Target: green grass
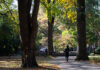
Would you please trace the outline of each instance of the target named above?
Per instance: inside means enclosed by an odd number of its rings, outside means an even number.
[[[97,56],[89,56],[89,58],[90,62],[96,64],[100,65],[100,55],[95,55]]]
[[[98,56],[89,56],[89,59],[92,60],[96,61],[100,61],[100,55],[96,55]]]

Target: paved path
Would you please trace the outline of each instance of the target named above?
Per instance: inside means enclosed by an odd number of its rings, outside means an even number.
[[[56,64],[62,69],[60,70],[100,70],[100,66],[94,65],[95,64],[91,64],[88,62],[78,62],[74,61],[75,57],[72,56],[70,57],[68,62],[65,61],[65,57],[57,57],[53,60],[52,61],[48,61],[49,63]]]

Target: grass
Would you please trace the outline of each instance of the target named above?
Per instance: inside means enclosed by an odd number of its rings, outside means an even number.
[[[89,59],[91,63],[95,64],[100,65],[100,55],[95,55],[97,56],[89,56]]]
[[[46,62],[46,61],[51,60],[55,57],[50,56],[46,57],[40,56],[42,57],[39,56],[37,57],[36,58],[40,67],[35,69],[22,69],[21,66],[21,59],[19,58],[0,58],[0,70],[14,70],[14,69],[17,70],[60,70],[60,68],[55,64],[51,64]],[[9,69],[9,68],[10,68],[11,69]]]

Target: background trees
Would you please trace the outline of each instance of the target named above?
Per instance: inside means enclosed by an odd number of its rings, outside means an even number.
[[[41,0],[40,9],[39,6],[39,0],[33,0],[35,1],[29,0],[31,1],[27,0],[24,1],[18,0],[19,6],[19,21],[18,18],[18,12],[16,6],[12,5],[13,4],[13,0],[4,0],[0,1],[0,47],[2,55],[6,55],[13,54],[17,53],[18,49],[20,48],[19,35],[19,25],[20,27],[20,34],[22,47],[23,61],[23,67],[27,67],[38,66],[35,57],[35,51],[36,49],[40,50],[40,44],[47,47],[49,51],[49,53],[51,56],[53,52],[62,53],[67,44],[68,46],[69,44],[70,48],[80,46],[78,47],[79,49],[77,59],[81,60],[85,60],[88,59],[87,56],[86,48],[88,48],[88,53],[92,53],[93,51],[90,52],[89,50],[91,47],[94,51],[100,44],[100,26],[99,21],[100,23],[99,16],[100,18],[99,5],[98,0],[92,1],[94,0],[85,0],[87,1],[81,0],[57,0]],[[77,34],[78,36],[78,42],[77,39]],[[38,15],[38,10],[39,10],[39,14]],[[38,24],[39,26],[39,31],[38,28]],[[37,21],[38,19],[39,23]],[[86,8],[85,6],[86,3]],[[33,5],[34,7],[31,6]]]
[[[5,0],[7,1],[3,0],[1,1],[0,2],[0,11],[1,9],[0,14],[0,56],[10,55],[13,54],[13,55],[18,53],[19,47],[20,49],[20,44],[18,30],[18,25],[16,21],[18,21],[17,18],[18,15],[17,10],[15,12],[15,8],[14,10],[11,6],[13,2],[13,0]]]
[[[52,1],[50,0],[47,1],[48,5],[47,11],[48,13],[47,12],[48,16],[48,51],[49,55],[53,55],[54,50],[53,47],[53,35],[54,29],[53,31],[54,27],[53,29],[54,25],[55,17],[55,14],[52,10],[52,6],[55,2],[55,0]]]
[[[77,30],[76,27],[77,25],[76,24],[77,24],[77,21],[76,20],[77,20],[77,10],[76,9],[77,9],[77,3],[76,2],[77,2],[77,0],[72,0],[71,2],[70,0],[64,1],[64,0],[57,0],[54,6],[56,6],[56,8],[53,7],[55,9],[56,12],[56,17],[55,20],[57,20],[57,22],[55,21],[54,27],[57,27],[58,31],[60,31],[60,33],[58,32],[58,34],[55,35],[55,34],[54,34],[54,38],[53,41],[54,41],[54,46],[55,46],[55,43],[57,45],[61,44],[62,42],[59,41],[54,39],[56,39],[56,35],[57,35],[57,39],[60,38],[60,40],[62,39],[61,36],[59,34],[61,34],[61,32],[63,32],[63,29],[64,29],[64,31],[66,30],[67,31],[69,30],[70,31],[71,30],[71,32],[72,32],[71,35],[74,35],[74,37],[73,38],[74,40],[71,42],[75,44],[74,46],[77,46],[77,38],[76,37],[77,36],[77,33],[76,32],[77,32]],[[85,2],[86,3],[86,8],[85,9],[86,9],[86,25],[88,26],[86,27],[86,32],[87,34],[86,34],[87,36],[86,36],[87,39],[86,41],[87,41],[87,44],[86,43],[87,47],[88,47],[89,44],[89,42],[93,44],[95,42],[97,41],[97,38],[99,38],[97,37],[97,33],[96,32],[93,32],[93,30],[95,31],[96,28],[92,30],[91,30],[93,28],[91,27],[92,26],[90,22],[92,22],[91,20],[95,19],[94,17],[93,19],[88,19],[90,16],[88,16],[89,15],[89,11],[91,11],[91,13],[93,14],[93,12],[92,12],[93,10],[95,11],[94,13],[97,13],[98,8],[97,7],[98,7],[97,5],[98,5],[98,1],[90,1],[90,0],[88,0]],[[60,30],[59,28],[60,28],[60,25],[61,27],[66,27]],[[54,28],[54,33],[56,33],[55,28]],[[96,22],[93,23],[96,24],[97,21],[100,22],[97,20]],[[60,46],[64,46],[64,45],[61,45],[59,46],[60,47]],[[92,11],[89,8],[91,8],[92,9]],[[93,8],[91,8],[91,7],[93,7]],[[100,13],[98,12],[98,14]],[[87,21],[90,21],[90,22]],[[65,24],[65,25],[62,25]],[[88,6],[88,5],[90,5]],[[59,23],[61,23],[59,24]],[[66,40],[68,42],[68,41]],[[45,1],[46,2],[46,1]],[[46,4],[47,5],[47,4]],[[92,4],[93,4],[93,5]],[[92,5],[92,6],[91,6]],[[91,7],[90,6],[91,6]],[[95,9],[95,10],[94,10]],[[96,11],[95,10],[96,10]],[[87,13],[88,12],[88,13]],[[89,26],[90,26],[90,27]],[[97,28],[98,29],[98,28]],[[73,32],[72,31],[73,31]],[[67,37],[67,36],[66,36]],[[91,41],[91,42],[90,41]],[[65,44],[66,45],[66,44]],[[70,44],[69,45],[70,45]]]
[[[54,28],[55,14],[54,10],[55,6],[54,8],[55,4],[55,0],[50,1],[52,0],[41,0],[42,5],[44,5],[44,7],[45,7],[47,11],[48,23],[48,54],[51,55],[52,55],[54,51],[53,46],[53,36]]]

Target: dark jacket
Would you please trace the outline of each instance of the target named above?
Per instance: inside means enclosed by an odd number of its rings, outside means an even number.
[[[69,48],[66,48],[64,52],[65,52],[65,56],[68,57],[69,57]]]

